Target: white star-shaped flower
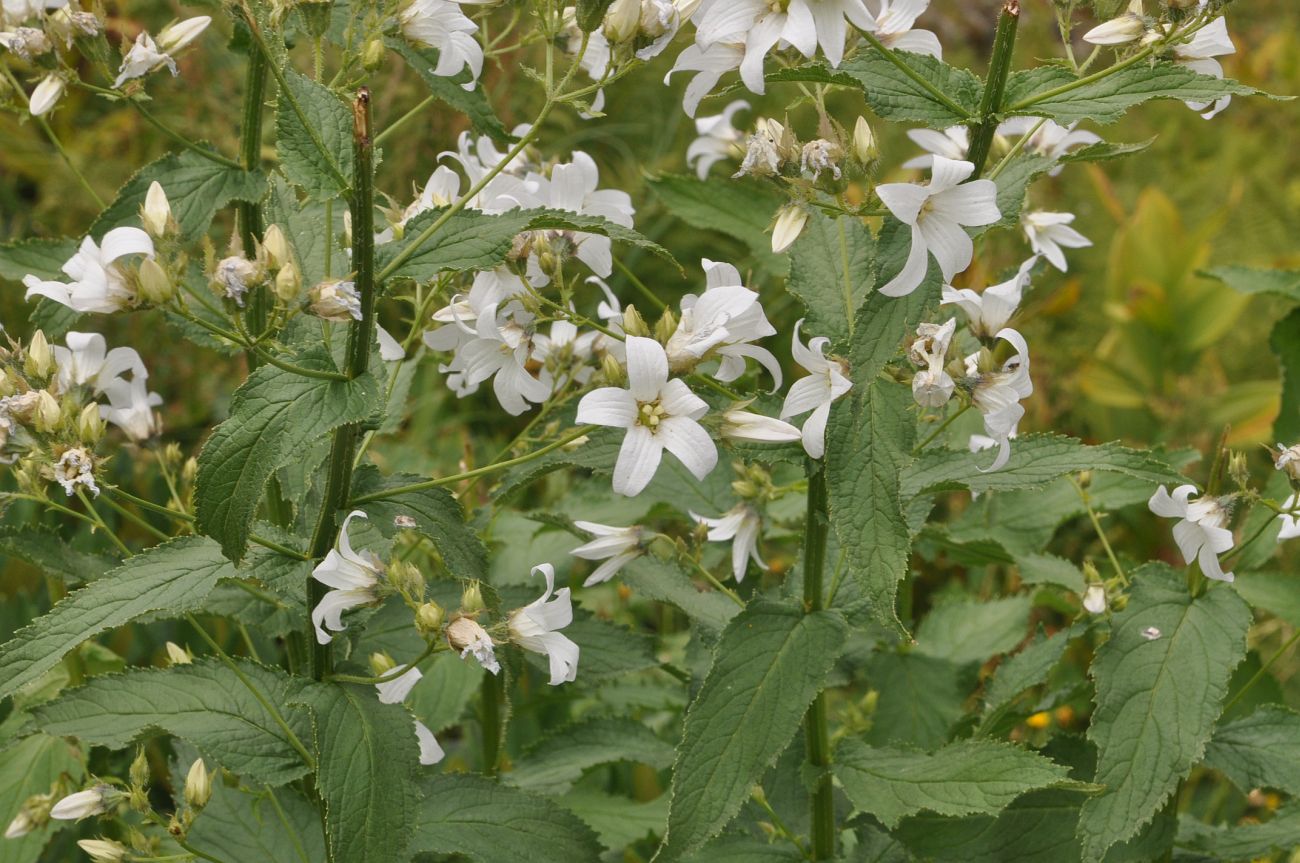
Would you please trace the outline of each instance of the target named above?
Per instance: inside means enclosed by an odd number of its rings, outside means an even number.
[[[570,555],[588,560],[603,561],[584,581],[583,586],[588,587],[607,581],[626,565],[641,556],[644,529],[637,525],[622,527],[609,526],[589,521],[574,521],[575,526],[594,536],[592,540],[571,550]]]
[[[700,524],[708,526],[707,539],[711,541],[732,541],[732,566],[733,576],[738,583],[742,581],[746,572],[748,561],[752,559],[756,565],[765,570],[769,568],[759,552],[758,543],[761,532],[761,520],[757,511],[749,504],[741,503],[717,518],[710,518],[690,512],[690,517]]]
[[[340,530],[336,545],[315,568],[312,573],[313,578],[331,588],[312,611],[311,617],[319,644],[329,644],[334,634],[347,628],[340,619],[344,611],[372,603],[376,598],[375,589],[384,570],[384,566],[377,556],[367,550],[353,551],[348,534],[349,523],[355,518],[367,518],[366,513],[355,509],[346,518]]]
[[[1211,579],[1230,582],[1234,580],[1233,572],[1223,572],[1217,556],[1229,550],[1234,546],[1233,533],[1226,527],[1228,512],[1217,498],[1198,497],[1191,501],[1191,495],[1198,495],[1194,485],[1184,484],[1176,488],[1171,495],[1162,484],[1149,500],[1149,509],[1158,516],[1181,519],[1173,529],[1174,538],[1186,562],[1198,561],[1203,573]]]
[[[77,253],[60,268],[72,281],[68,283],[43,280],[31,274],[24,276],[23,283],[27,289],[25,297],[43,296],[79,312],[111,313],[125,309],[134,303],[135,295],[118,261],[132,255],[154,256],[154,246],[150,237],[141,228],[119,227],[108,231],[99,245],[90,237],[84,238]]]
[[[943,285],[941,305],[956,304],[966,313],[972,333],[980,337],[989,337],[1004,328],[1020,304],[1024,288],[1028,285],[1030,273],[1038,258],[1034,256],[1024,262],[1012,278],[999,284],[988,286],[980,294],[970,289],[956,289],[949,285]]]
[[[1072,213],[1052,212],[1031,212],[1021,215],[1022,227],[1034,253],[1044,257],[1061,272],[1068,271],[1068,265],[1063,248],[1083,248],[1092,246],[1091,241],[1071,226],[1076,217]]]
[[[573,681],[576,677],[580,651],[578,645],[559,631],[572,622],[573,614],[569,588],[554,589],[555,574],[551,564],[541,564],[532,568],[533,575],[541,573],[546,581],[546,590],[537,600],[511,613],[508,619],[508,625],[512,640],[527,650],[547,656],[550,668],[550,685]]]
[[[789,389],[780,414],[782,420],[812,412],[804,422],[801,433],[804,449],[811,458],[821,458],[825,450],[825,430],[832,403],[850,390],[852,384],[842,363],[825,357],[824,352],[830,341],[827,337],[813,337],[806,346],[800,342],[800,329],[804,322],[801,318],[795,325],[792,341],[792,355],[795,361],[811,374],[794,382]]]

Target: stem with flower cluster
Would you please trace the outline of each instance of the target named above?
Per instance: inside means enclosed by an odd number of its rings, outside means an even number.
[[[836,831],[832,775],[830,771],[832,760],[824,692],[819,692],[808,709],[805,718],[805,735],[808,760],[817,772],[812,798],[811,831],[813,860],[829,860],[835,858],[835,839]],[[813,613],[825,609],[825,596],[823,590],[824,567],[829,525],[827,484],[824,463],[808,460],[807,514],[804,537],[803,576],[805,613]]]

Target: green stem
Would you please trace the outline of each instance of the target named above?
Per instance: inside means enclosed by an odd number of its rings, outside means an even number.
[[[973,177],[979,177],[984,169],[999,122],[999,113],[1012,60],[1020,15],[1020,0],[1006,0],[999,16],[988,76],[981,101],[978,124],[973,127],[971,145],[966,159],[975,165]]]
[[[437,651],[445,649],[440,641],[435,639],[429,642],[424,651],[416,658],[408,663],[396,667],[382,675],[368,677],[364,676],[335,674],[330,677],[331,681],[370,685],[375,685],[390,682],[402,676],[412,669],[417,667],[422,661]]]
[[[1129,581],[1108,539],[1098,516],[1091,506],[1090,496],[1074,477],[1070,476],[1069,478],[1083,504],[1113,568],[1123,584],[1128,585]]]
[[[1284,654],[1300,640],[1300,629],[1297,629],[1283,645],[1242,687],[1224,706],[1221,714],[1226,712],[1240,701],[1245,695],[1268,671]]]
[[[501,703],[504,692],[504,682],[500,674],[485,674],[481,684],[481,707],[483,772],[489,776],[494,776],[498,773],[500,764],[500,748],[502,732],[502,718]]]
[[[988,179],[996,180],[1015,157],[1023,151],[1027,144],[1048,120],[1044,118],[1040,118],[1035,125],[1017,140],[1003,157],[988,174]]]
[[[657,310],[662,311],[667,308],[665,302],[658,298],[642,280],[616,256],[613,260],[614,265],[632,284]]]
[[[102,530],[127,557],[134,555],[130,549],[105,522],[86,495],[83,489],[79,487],[75,492],[97,527]]]
[[[711,572],[706,568],[697,560],[690,559],[695,569],[710,585],[730,599],[742,609],[747,605],[742,598],[731,589],[725,585]]]
[[[267,74],[267,59],[259,52],[250,52],[246,72],[240,146],[240,166],[248,172],[259,168],[262,131],[262,114]],[[251,256],[264,232],[263,218],[257,201],[242,201],[237,204],[238,228],[244,254]],[[269,313],[270,291],[265,287],[259,287],[251,293],[244,321],[250,333],[261,333],[265,330]],[[255,350],[248,353],[248,362],[250,370],[256,367],[259,356]]]
[[[966,404],[962,408],[951,415],[947,418],[931,433],[924,439],[913,449],[911,454],[915,456],[922,452],[926,446],[935,439],[954,422],[967,411],[971,408],[971,404]]]
[[[104,499],[112,509],[161,541],[167,541],[173,537],[162,531],[139,516],[114,501],[110,495]]]
[[[832,776],[830,770],[832,761],[824,690],[820,691],[810,706],[805,718],[805,735],[808,760],[817,772],[813,789],[811,827],[813,860],[832,860],[835,856],[836,828]],[[809,460],[807,466],[808,483],[806,524],[804,530],[804,559],[803,564],[805,613],[814,613],[825,609],[823,581],[826,547],[829,528],[828,499],[825,465]]]
[[[215,151],[204,147],[184,136],[164,123],[135,99],[127,100],[144,119],[161,132],[178,144],[215,163],[229,168],[243,170],[246,166]]]
[[[400,117],[387,125],[384,130],[374,137],[374,146],[380,146],[392,134],[400,128],[407,122],[435,101],[437,97],[430,95]]]

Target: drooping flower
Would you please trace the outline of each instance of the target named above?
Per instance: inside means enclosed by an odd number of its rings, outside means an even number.
[[[122,794],[108,784],[98,784],[87,789],[64,797],[54,804],[50,812],[50,817],[57,820],[79,820],[107,812],[117,801]]]
[[[1135,41],[1146,32],[1146,21],[1144,17],[1142,0],[1131,0],[1126,12],[1087,31],[1083,36],[1083,40],[1095,45],[1120,45]]]
[[[743,153],[741,142],[744,137],[743,133],[732,125],[735,114],[750,107],[749,103],[743,100],[735,100],[728,104],[721,114],[695,118],[695,124],[698,137],[689,145],[686,154],[687,165],[693,165],[700,180],[706,179],[713,165],[722,160],[742,157]]]
[[[734,179],[744,176],[772,176],[778,174],[783,162],[797,154],[793,136],[780,122],[769,118],[759,118],[756,123],[754,132],[747,140],[743,158],[738,170],[732,175]]]
[[[482,47],[474,36],[479,27],[463,13],[460,2],[473,3],[485,0],[412,0],[398,13],[402,32],[408,41],[438,49],[438,62],[433,71],[436,76],[451,77],[468,68],[471,76],[469,81],[460,85],[467,90],[473,90],[481,73],[484,57]]]
[[[932,56],[942,60],[942,47],[936,35],[931,31],[914,29],[915,20],[928,8],[930,0],[880,0],[880,12],[876,17],[877,36],[882,43],[893,49]]]
[[[104,337],[100,334],[69,331],[65,337],[66,346],[52,345],[60,387],[66,390],[75,386],[88,385],[97,393],[103,392],[113,380],[130,371],[134,378],[147,378],[147,372],[137,350],[127,347],[118,347],[108,350]]]
[[[1230,582],[1234,580],[1233,572],[1224,573],[1217,556],[1229,550],[1234,546],[1233,533],[1226,527],[1228,512],[1219,499],[1199,496],[1195,485],[1185,484],[1176,487],[1171,496],[1164,485],[1159,486],[1148,502],[1149,509],[1158,516],[1181,519],[1173,529],[1174,539],[1187,564],[1197,561],[1205,575],[1212,579]],[[1192,495],[1197,495],[1196,500],[1191,500]]]
[[[495,656],[493,641],[487,631],[470,616],[457,616],[448,624],[445,633],[449,645],[460,653],[462,659],[471,654],[485,670],[495,675],[500,673],[500,666]]]
[[[1076,123],[1063,126],[1050,119],[1030,116],[1008,118],[999,125],[997,134],[1011,136],[1029,136],[1023,146],[1025,152],[1045,156],[1055,161],[1066,155],[1074,148],[1099,143],[1102,139],[1093,132],[1076,129]],[[1049,176],[1057,176],[1064,169],[1064,165],[1057,165],[1049,171]]]
[[[587,393],[579,403],[576,419],[578,423],[627,429],[614,470],[613,489],[618,494],[636,496],[648,485],[658,468],[666,448],[698,479],[704,479],[717,464],[717,448],[698,420],[708,412],[708,405],[678,379],[669,379],[668,357],[657,341],[643,337],[630,337],[625,341],[628,388],[602,387]]]
[[[1196,32],[1189,41],[1174,45],[1175,62],[1197,73],[1223,79],[1224,73],[1221,64],[1214,58],[1235,53],[1236,49],[1228,33],[1225,18],[1220,16]],[[1186,101],[1188,107],[1201,113],[1202,117],[1209,120],[1226,108],[1231,103],[1232,95],[1225,95],[1212,102]]]
[[[1023,214],[1021,219],[1022,227],[1034,253],[1044,257],[1061,272],[1068,271],[1068,265],[1063,248],[1089,248],[1093,243],[1070,225],[1077,218],[1071,213],[1037,211]]]
[[[366,550],[353,551],[348,534],[348,527],[353,518],[368,518],[363,511],[354,510],[344,519],[336,545],[315,568],[312,573],[313,578],[331,588],[312,611],[312,621],[315,627],[317,639],[320,644],[329,644],[334,634],[347,628],[340,618],[344,611],[372,603],[377,599],[375,589],[384,570],[383,564],[376,555]]]
[[[911,228],[911,250],[903,268],[891,281],[880,289],[882,294],[895,297],[910,294],[923,281],[928,268],[929,256],[933,254],[947,283],[968,267],[973,256],[973,243],[964,226],[982,226],[996,222],[1002,217],[996,203],[997,186],[985,178],[963,183],[974,171],[973,163],[934,156],[930,183],[925,186],[906,183],[882,184],[875,189],[881,200],[894,216]]]
[[[801,318],[795,325],[792,341],[792,355],[795,361],[811,374],[794,382],[790,387],[780,413],[782,420],[812,411],[804,422],[801,433],[804,449],[811,458],[821,458],[825,450],[825,430],[832,403],[853,388],[847,376],[847,370],[840,361],[825,357],[825,349],[831,340],[826,337],[813,337],[806,346],[800,342],[800,330],[804,322]]]
[[[1019,402],[1033,393],[1033,386],[1030,374],[1028,347],[1022,335],[1016,330],[1005,328],[995,334],[996,338],[1008,341],[1016,350],[1016,354],[1007,359],[1000,370],[980,373],[977,366],[978,353],[966,358],[967,375],[973,379],[972,398],[974,404],[983,416],[986,433],[998,443],[999,451],[991,467],[979,469],[985,472],[996,471],[1005,465],[1010,457],[1010,441],[1016,434],[1018,423],[1026,411]]]
[[[751,342],[776,333],[764,314],[757,292],[743,286],[739,271],[731,264],[703,259],[701,263],[706,275],[706,289],[701,295],[687,294],[680,301],[681,315],[677,327],[665,346],[670,369],[677,372],[690,369],[707,358],[716,357],[722,361],[714,376],[724,382],[733,381],[745,372],[747,357],[755,360],[771,374],[778,389],[783,377],[779,363],[771,352]]]
[[[109,231],[103,236],[102,246],[89,237],[84,238],[77,253],[63,265],[62,270],[72,281],[67,283],[43,280],[29,273],[22,279],[27,288],[25,297],[42,296],[80,312],[110,313],[128,308],[135,300],[135,295],[118,261],[132,255],[154,256],[154,243],[143,230],[132,227],[119,227]]]
[[[948,349],[956,327],[956,319],[951,319],[942,325],[923,323],[918,326],[916,339],[909,350],[909,359],[920,368],[913,378],[912,387],[914,399],[919,405],[929,408],[941,407],[949,401],[955,388],[955,382],[944,368]]]
[[[718,518],[710,518],[690,512],[690,517],[700,524],[708,526],[707,539],[711,541],[732,541],[732,575],[738,583],[743,581],[749,560],[753,560],[756,565],[765,570],[769,568],[759,553],[758,545],[761,529],[761,520],[757,511],[747,503],[740,503]]]
[[[56,480],[64,489],[68,496],[73,496],[79,486],[87,488],[97,497],[100,491],[94,477],[94,460],[92,455],[84,448],[71,448],[64,452],[54,466],[54,475]]]
[[[541,573],[546,581],[546,590],[537,600],[512,612],[507,621],[512,640],[527,650],[547,656],[550,668],[550,685],[573,681],[576,677],[580,651],[578,645],[559,631],[572,622],[573,614],[569,588],[554,589],[554,568],[548,563],[535,566],[531,569],[534,575]]]
[[[665,75],[664,83],[668,84],[672,74],[681,71],[697,73],[686,87],[683,99],[683,108],[688,116],[694,116],[702,99],[716,86],[723,75],[738,68],[745,56],[745,46],[743,41],[718,41],[705,48],[694,44],[689,46],[678,56],[672,69]]]
[[[593,535],[594,539],[571,550],[570,555],[588,560],[603,561],[584,581],[583,586],[588,587],[607,581],[626,565],[643,554],[642,545],[644,529],[638,525],[615,527],[588,521],[574,521],[575,527]]]
[[[1034,256],[1022,263],[1015,275],[1007,281],[986,287],[981,294],[969,289],[956,289],[949,285],[943,285],[941,305],[956,304],[966,313],[972,333],[982,338],[989,337],[1004,328],[1020,304],[1024,288],[1028,285],[1031,271],[1039,258]]]
[[[174,76],[178,74],[178,68],[173,57],[197,38],[211,22],[210,16],[199,16],[171,24],[160,33],[157,42],[146,32],[141,32],[123,59],[118,75],[113,84],[114,88],[120,88],[126,81],[141,77],[163,66],[167,67]]]

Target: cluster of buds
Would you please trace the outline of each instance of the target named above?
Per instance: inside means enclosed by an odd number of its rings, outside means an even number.
[[[670,41],[680,27],[701,5],[702,0],[614,0],[607,10],[600,32],[609,45],[614,59],[617,62],[632,56],[642,59],[653,57]]]
[[[261,247],[263,259],[276,296],[284,303],[291,305],[297,298],[302,286],[301,272],[292,248],[280,227],[273,223],[265,232]]]
[[[105,28],[100,18],[91,12],[80,11],[73,2],[51,11],[49,4],[17,0],[5,3],[0,11],[0,48],[43,71],[43,76],[27,100],[27,109],[32,116],[39,117],[48,114],[62,99],[77,62],[62,56],[78,38],[98,36]]]

